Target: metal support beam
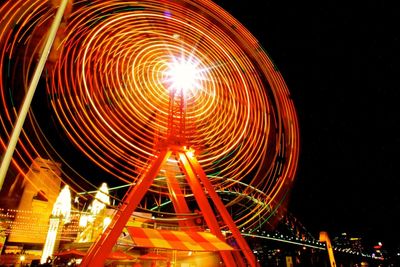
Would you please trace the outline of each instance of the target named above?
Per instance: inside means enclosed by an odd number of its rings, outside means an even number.
[[[177,180],[174,173],[167,170],[166,172],[167,184],[169,192],[169,195],[172,202],[175,210],[177,214],[182,213],[189,214],[190,210],[188,206],[185,198],[178,181]],[[186,229],[190,231],[194,231],[197,230],[193,220],[191,219],[192,220],[187,220],[179,221],[179,225],[182,229]],[[180,217],[178,214],[178,218]]]
[[[192,167],[189,162],[187,154],[183,152],[178,152],[180,161],[183,165],[183,170],[185,174],[187,180],[193,192],[195,198],[199,207],[203,214],[205,220],[211,232],[222,240],[226,240],[222,233],[219,225],[211,206],[208,201],[207,197]],[[227,267],[233,266],[231,267],[237,266],[237,265],[230,251],[221,251],[220,254],[224,261]]]
[[[130,217],[139,204],[150,187],[152,185],[155,178],[159,172],[162,166],[171,155],[171,151],[167,150],[162,150],[155,161],[151,164],[147,170],[141,177],[135,186],[132,187],[127,193],[119,209],[113,218],[110,224],[104,232],[90,248],[87,254],[83,259],[80,266],[84,267],[89,266],[104,266],[104,263],[118,239]]]
[[[233,236],[237,242],[245,257],[248,261],[251,266],[257,266],[259,265],[252,251],[238,229],[222,201],[216,192],[201,166],[197,161],[196,157],[191,157],[187,156],[188,159],[192,167],[198,175],[200,180],[204,186],[216,207],[222,218],[227,225]]]
[[[207,197],[206,192],[209,194],[224,221],[228,226],[250,266],[254,267],[258,265],[252,252],[237,228],[225,207],[206,176],[203,170],[195,158],[183,150],[172,150],[168,148],[165,150],[161,151],[159,156],[149,167],[147,172],[141,177],[136,185],[127,193],[119,210],[114,216],[112,221],[105,231],[92,246],[83,260],[80,266],[103,266],[106,259],[116,242],[131,215],[138,205],[153,182],[163,165],[173,153],[177,156],[186,179],[191,188],[198,205],[211,232],[224,241],[225,238],[222,233],[214,212]],[[189,210],[178,183],[174,177],[167,177],[171,198],[174,203],[174,207],[184,212],[188,212]],[[242,266],[247,266],[239,254],[234,259],[234,254],[229,251],[221,251],[220,254],[227,267]]]

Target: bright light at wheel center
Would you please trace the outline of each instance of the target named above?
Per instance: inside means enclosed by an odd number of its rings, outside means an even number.
[[[177,59],[178,58],[173,58],[172,62],[168,64],[168,68],[166,72],[166,81],[168,85],[168,90],[173,90],[182,91],[184,94],[190,90],[194,90],[199,88],[200,71],[197,68],[198,64],[192,60],[183,58]]]

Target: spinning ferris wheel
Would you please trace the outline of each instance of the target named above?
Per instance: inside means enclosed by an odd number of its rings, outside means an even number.
[[[251,265],[255,265],[254,256],[238,230],[243,227],[256,229],[263,226],[276,211],[290,188],[297,167],[299,142],[298,125],[295,110],[283,78],[258,41],[233,17],[213,2],[206,0],[191,1],[187,0],[165,1],[154,0],[132,1],[91,1],[81,0],[68,3],[38,88],[45,97],[39,113],[33,107],[29,113],[30,132],[23,131],[14,154],[13,166],[20,170],[38,155],[58,161],[71,170],[64,173],[63,180],[77,190],[90,190],[92,185],[81,173],[81,167],[73,165],[63,154],[59,144],[55,144],[40,121],[45,115],[82,156],[88,159],[109,178],[132,185],[126,194],[111,225],[98,242],[93,245],[83,263],[100,262],[105,250],[111,249],[132,212],[137,208],[167,214],[171,220],[180,218],[179,227],[184,230],[194,227],[193,218],[201,212],[211,232],[222,239],[221,229],[228,231],[237,242],[244,257]],[[54,14],[54,6],[46,1],[32,0],[4,4],[0,11],[4,16],[0,30],[1,96],[1,146],[4,151],[7,146],[24,90],[28,85],[43,45],[43,38]],[[220,253],[227,265],[234,263],[234,256],[228,253]]]

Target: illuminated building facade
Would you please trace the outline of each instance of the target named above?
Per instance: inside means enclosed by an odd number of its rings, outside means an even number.
[[[51,257],[54,251],[58,246],[60,240],[60,236],[62,228],[65,223],[69,222],[70,218],[71,210],[71,194],[68,186],[65,186],[59,195],[56,202],[53,207],[52,213],[50,218],[48,231],[46,240],[41,258],[41,263],[45,263],[48,257]]]
[[[61,175],[60,164],[41,158],[36,158],[25,175],[23,183],[23,191],[17,210],[16,214],[10,234],[8,238],[8,242],[28,244],[32,243],[43,244],[46,238],[47,228],[49,218],[52,212],[53,205],[56,201],[60,189],[61,181]]]
[[[81,231],[78,236],[76,242],[81,243],[94,242],[100,233],[101,234],[108,225],[110,221],[110,218],[106,216],[107,211],[106,207],[111,204],[110,203],[108,188],[106,183],[103,183],[97,192],[94,199],[92,203],[89,207],[87,212],[82,214],[80,218],[79,225]]]

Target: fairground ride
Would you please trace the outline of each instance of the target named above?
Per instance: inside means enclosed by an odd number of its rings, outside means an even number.
[[[131,214],[138,209],[163,216],[166,221],[177,222],[181,231],[199,231],[195,218],[204,217],[207,230],[219,238],[237,244],[235,251],[220,251],[221,257],[227,266],[246,265],[257,266],[256,259],[238,229],[256,229],[263,226],[277,211],[287,195],[295,175],[299,151],[299,137],[297,117],[288,89],[279,71],[260,44],[245,27],[219,6],[209,0],[139,1],[96,0],[64,1],[23,0],[4,2],[0,9],[2,18],[0,30],[1,148],[3,153],[9,144],[15,121],[22,115],[18,111],[23,106],[25,94],[31,86],[38,60],[42,55],[51,34],[48,30],[58,7],[63,8],[58,25],[53,28],[54,42],[38,83],[36,94],[14,152],[11,167],[21,173],[38,155],[63,164],[63,181],[76,191],[89,191],[96,187],[86,174],[86,168],[94,168],[113,183],[126,183],[131,185],[121,202],[110,225],[92,246],[81,266],[100,266],[114,245]],[[76,157],[84,158],[88,165],[77,164]]]

